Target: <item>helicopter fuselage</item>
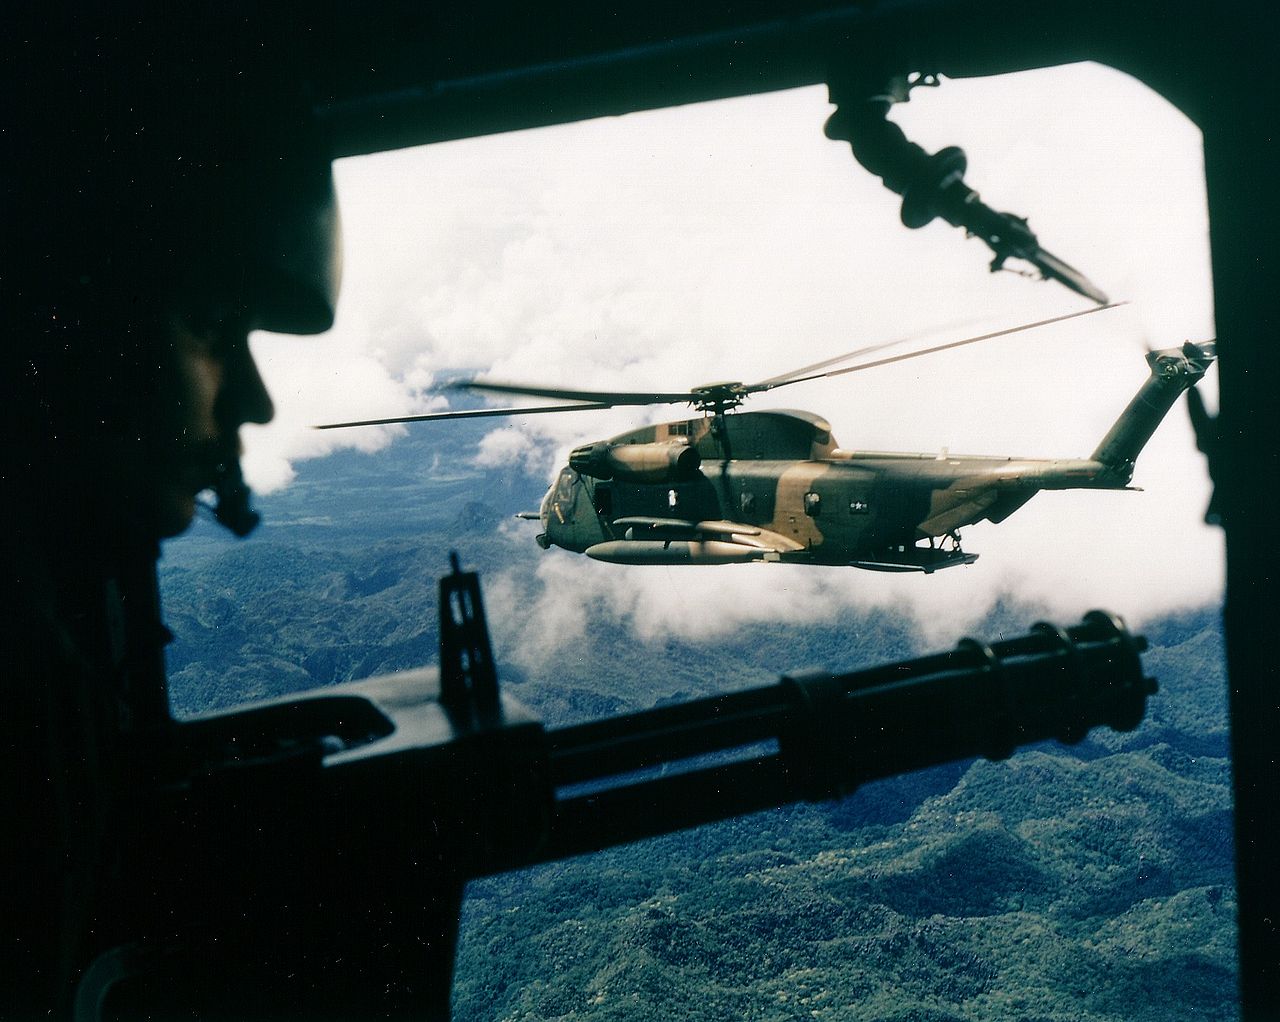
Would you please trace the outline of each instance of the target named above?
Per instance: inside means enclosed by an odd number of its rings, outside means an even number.
[[[841,450],[824,418],[802,411],[776,410],[683,420],[647,427],[577,449],[546,494],[539,512],[544,531],[539,542],[621,564],[731,563],[757,560],[857,566],[881,570],[926,571],[973,561],[977,556],[960,551],[957,529],[987,517],[1000,520],[1040,489],[1124,485],[1101,462],[1090,460],[1045,460]]]
[[[983,520],[1000,523],[1042,489],[1127,489],[1136,459],[1177,398],[1201,379],[1216,357],[1213,342],[1148,352],[1149,376],[1088,459],[1048,459],[845,450],[837,445],[825,418],[803,411],[724,412],[739,402],[738,385],[711,386],[719,401],[713,414],[646,427],[575,449],[544,498],[538,515],[544,527],[537,541],[606,561],[627,564],[727,563],[761,561],[853,566],[882,571],[932,571],[977,560],[960,548],[959,529]]]

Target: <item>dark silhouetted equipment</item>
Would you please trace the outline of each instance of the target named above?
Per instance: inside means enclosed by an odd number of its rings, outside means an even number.
[[[989,267],[994,272],[1003,269],[1008,260],[1020,260],[1034,266],[1044,279],[1056,280],[1100,305],[1108,304],[1110,298],[1081,272],[1041,247],[1025,218],[988,207],[963,179],[968,160],[961,148],[951,145],[931,154],[908,140],[902,130],[887,117],[892,104],[906,101],[913,87],[939,84],[932,74],[894,77],[885,89],[863,94],[861,89],[833,81],[830,88],[832,100],[840,105],[825,125],[827,137],[848,141],[857,160],[903,198],[900,220],[909,228],[921,228],[939,217],[984,241],[995,255]]]
[[[126,816],[130,888],[121,902],[128,938],[97,957],[81,984],[77,1002],[87,1017],[169,1008],[207,1018],[439,1017],[446,1013],[458,889],[465,879],[563,857],[788,803],[841,797],[868,781],[971,756],[1003,758],[1020,746],[1049,739],[1076,743],[1095,725],[1127,730],[1137,727],[1156,682],[1144,677],[1139,655],[1146,645],[1116,618],[1096,610],[1070,629],[1040,623],[1023,637],[987,644],[970,638],[948,652],[849,673],[820,671],[788,675],[776,684],[549,731],[499,691],[476,574],[459,571],[441,580],[441,667],[385,676],[179,723],[136,757],[135,800]]]

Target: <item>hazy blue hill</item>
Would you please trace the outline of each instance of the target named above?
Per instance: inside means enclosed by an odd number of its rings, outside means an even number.
[[[487,429],[465,421],[413,435],[372,456],[348,450],[301,466],[296,482],[283,492],[257,501],[265,522],[249,542],[235,541],[205,521],[167,551],[160,570],[166,615],[176,638],[168,653],[175,709],[196,712],[434,662],[438,643],[437,579],[448,571],[448,550],[462,549],[467,567],[490,573],[509,563],[516,549],[531,567],[538,548],[531,542],[537,525],[530,522],[522,544],[500,537],[494,530],[517,510],[536,508],[545,487],[543,481],[518,472],[481,472],[470,465],[478,441]]]
[[[1127,735],[1098,730],[1076,748],[1045,743],[1002,762],[963,762],[873,784],[841,802],[790,807],[472,884],[465,910],[454,997],[459,1020],[868,1020],[905,1022],[1230,1019],[1236,1015],[1229,771],[1221,632],[1216,612],[1204,610],[1148,624],[1147,668],[1162,685],[1141,728]],[[508,526],[511,513],[536,507],[545,483],[517,472],[481,473],[468,463],[481,427],[467,423],[404,440],[380,455],[342,454],[302,466],[297,485],[261,502],[268,522],[248,544],[235,543],[204,526],[166,555],[163,596],[175,640],[169,653],[175,707],[192,712],[435,662],[437,639],[436,583],[455,547],[470,566],[521,591],[537,592],[535,525]],[[757,626],[713,639],[636,640],[624,622],[592,621],[589,653],[558,658],[548,673],[517,671],[497,627],[497,653],[509,690],[553,726],[774,680],[780,670],[822,663],[851,669],[921,653],[917,639],[897,618],[851,613],[824,627]],[[1039,613],[1010,599],[993,609],[982,633],[1021,632]]]
[[[1148,721],[1130,737],[1097,732],[1077,750],[1049,743],[1000,763],[980,761],[869,786],[844,802],[765,814],[473,886],[460,962],[456,999],[459,1017],[512,1019],[736,1018],[1142,1020],[1230,1018],[1236,1014],[1229,764],[1203,750],[1221,746],[1226,711],[1220,670],[1200,656],[1218,640],[1212,615],[1197,630],[1155,629],[1168,644],[1152,651],[1163,686]],[[574,934],[572,961],[539,938]]]

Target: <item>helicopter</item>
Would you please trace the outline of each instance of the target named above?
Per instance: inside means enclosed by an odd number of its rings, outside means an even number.
[[[850,366],[830,367],[876,353],[899,342],[874,345],[754,383],[709,383],[685,392],[590,391],[473,380],[453,383],[450,388],[556,399],[574,403],[520,408],[485,408],[321,425],[323,429],[429,420],[593,410],[623,405],[691,404],[698,416],[643,427],[573,449],[536,511],[517,515],[542,524],[536,542],[617,564],[666,565],[765,562],[856,567],[874,571],[928,573],[977,561],[978,555],[961,548],[960,529],[984,520],[1001,523],[1043,489],[1128,489],[1138,455],[1178,397],[1202,378],[1217,357],[1213,341],[1147,352],[1150,375],[1088,458],[1064,459],[851,450],[837,444],[828,421],[815,413],[792,409],[737,411],[749,396],[789,385],[856,372],[1113,308],[1116,303]]]

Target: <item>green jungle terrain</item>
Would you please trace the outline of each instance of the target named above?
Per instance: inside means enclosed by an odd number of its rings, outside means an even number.
[[[1216,609],[1149,624],[1146,669],[1161,681],[1142,727],[1129,735],[1097,730],[1076,747],[1043,743],[1003,762],[969,761],[872,784],[839,803],[794,806],[471,884],[465,909],[454,990],[455,1018],[478,1020],[880,1020],[898,1022],[1232,1019],[1237,1016],[1229,770],[1221,633]],[[458,548],[466,565],[520,593],[541,591],[533,527],[512,533],[504,524],[514,511],[537,507],[541,480],[468,468],[466,451],[481,429],[459,423],[446,438],[414,436],[375,456],[344,453],[305,465],[295,486],[261,503],[268,522],[248,543],[234,543],[204,524],[167,551],[162,574],[167,617],[176,637],[169,655],[174,710],[189,714],[436,661],[436,579],[447,570],[446,551]],[[801,630],[781,625],[707,639],[640,640],[617,620],[592,621],[590,647],[556,659],[554,672],[523,672],[512,665],[513,632],[493,616],[495,651],[506,687],[551,727],[776,679],[786,669],[824,663],[846,671],[923,652],[906,621],[849,611],[839,620]],[[1036,608],[1006,602],[993,609],[980,634],[1020,633],[1038,616]]]

